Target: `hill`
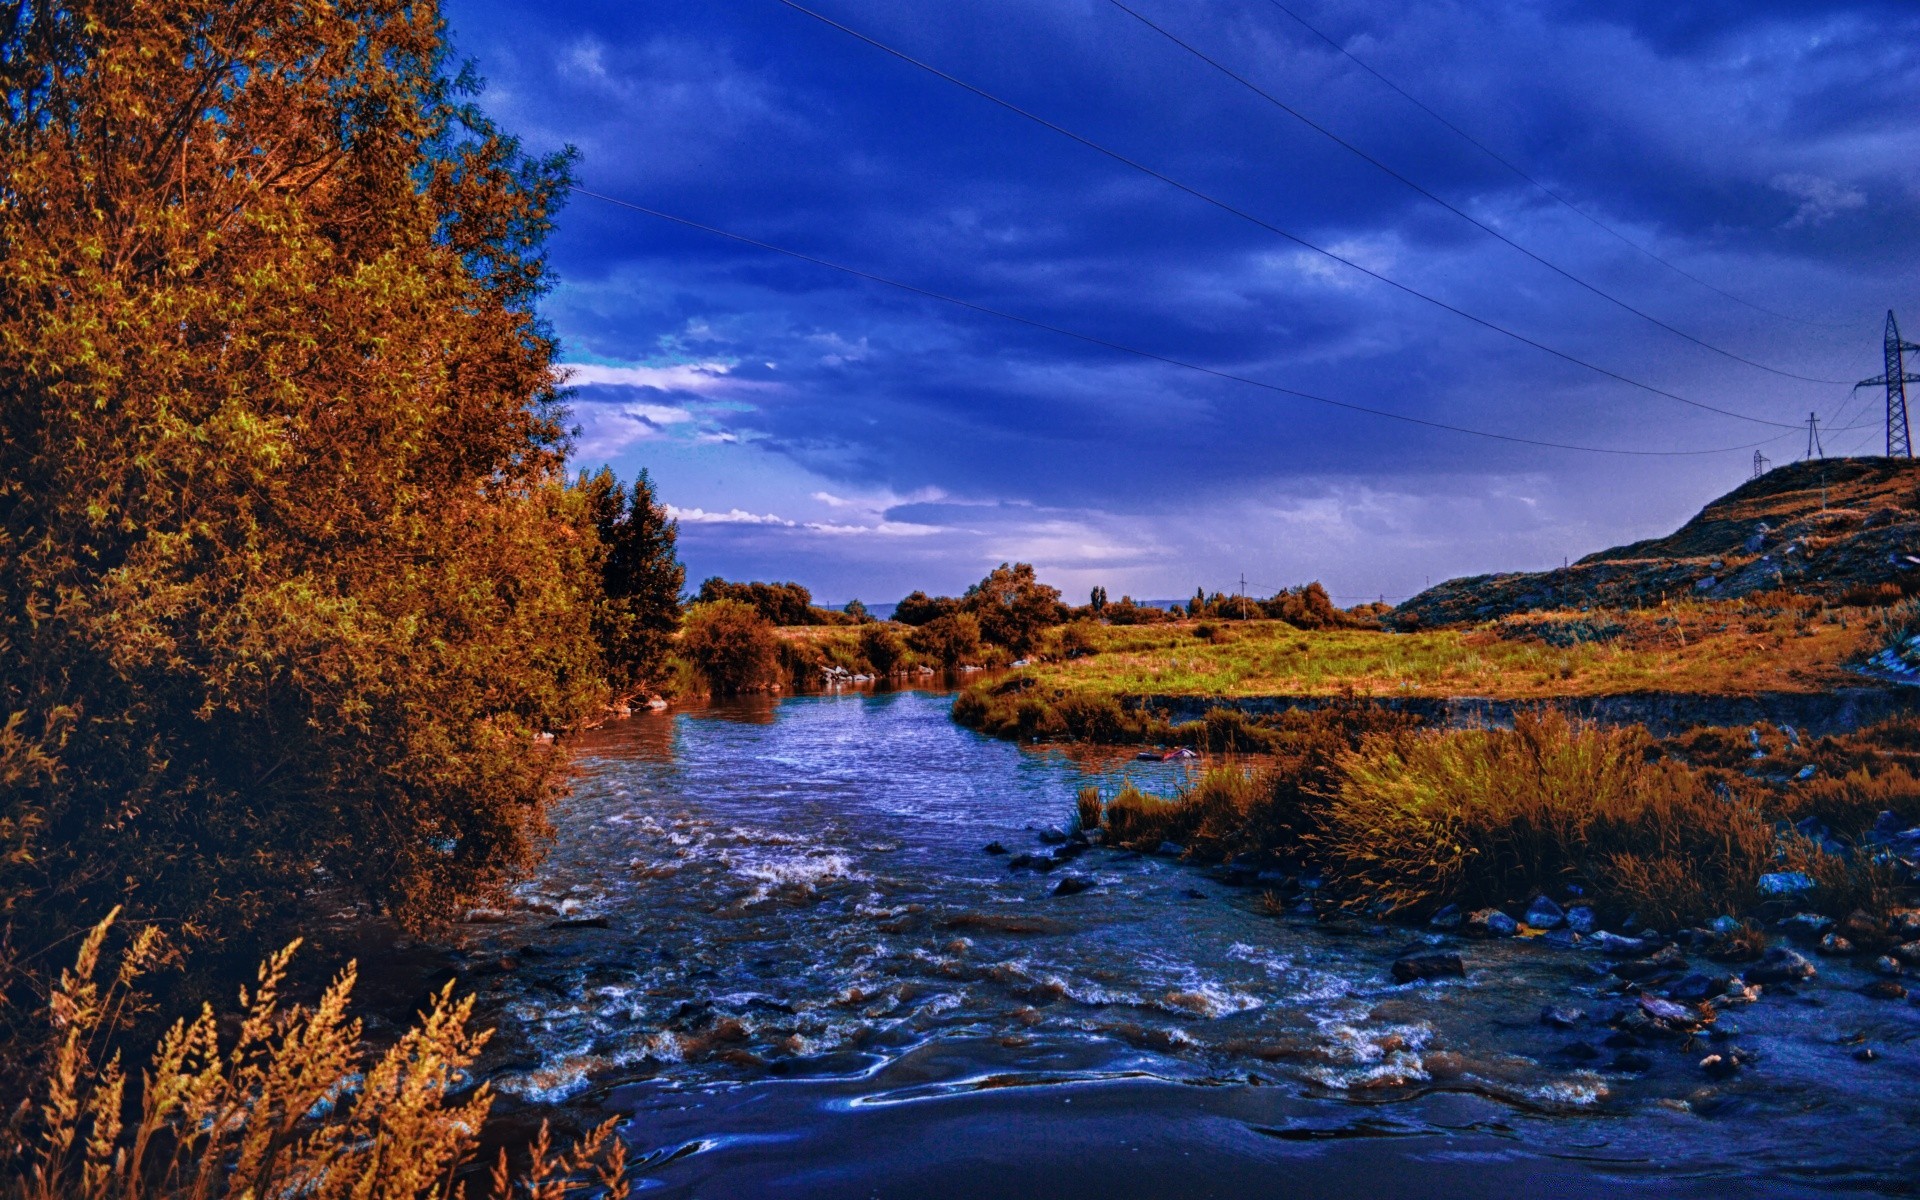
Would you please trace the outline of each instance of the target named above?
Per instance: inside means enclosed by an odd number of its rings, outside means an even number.
[[[1393,610],[1386,620],[1400,630],[1477,622],[1521,612],[1596,607],[1638,608],[1677,598],[1730,599],[1782,589],[1840,602],[1885,603],[1920,589],[1920,461],[1888,458],[1813,459],[1779,467],[1716,499],[1674,533],[1593,553],[1564,568],[1538,572],[1501,573],[1453,579],[1424,591]]]

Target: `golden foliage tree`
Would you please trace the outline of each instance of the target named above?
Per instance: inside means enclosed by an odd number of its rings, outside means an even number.
[[[526,862],[564,768],[543,733],[568,727],[603,701],[592,631],[592,523],[560,475],[565,433],[550,336],[532,309],[547,280],[542,245],[569,169],[566,155],[533,161],[472,107],[473,79],[448,69],[438,8],[429,0],[83,0],[0,7],[0,172],[0,900],[17,945],[40,944],[97,919],[113,900],[217,933],[255,925],[319,883],[427,922]]]

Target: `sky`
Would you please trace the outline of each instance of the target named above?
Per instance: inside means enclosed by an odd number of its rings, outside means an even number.
[[[1671,528],[1751,474],[1755,447],[1777,464],[1804,456],[1808,412],[1818,413],[1826,453],[1879,453],[1885,393],[1848,386],[1880,372],[1885,312],[1898,309],[1920,341],[1920,14],[1911,0],[1441,0],[1413,5],[1347,0],[803,0],[705,0],[697,4],[445,0],[455,49],[488,80],[481,104],[531,151],[578,148],[578,183],[550,247],[557,285],[543,303],[572,371],[576,463],[650,474],[677,517],[688,576],[798,580],[828,603],[958,591],[1001,561],[1028,561],[1077,602],[1095,585],[1143,599],[1322,582],[1344,602],[1403,598],[1449,576],[1542,567]],[[758,247],[624,205],[753,239]]]

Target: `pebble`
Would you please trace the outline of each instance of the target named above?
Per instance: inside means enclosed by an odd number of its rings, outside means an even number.
[[[1851,954],[1854,948],[1852,943],[1846,938],[1837,933],[1829,932],[1823,936],[1818,945],[1818,952],[1825,955],[1844,955]]]
[[[1904,968],[1902,962],[1890,956],[1882,955],[1875,959],[1873,967],[1876,972],[1884,976],[1895,977],[1904,974]]]
[[[1875,980],[1861,988],[1861,993],[1869,998],[1887,1000],[1899,1000],[1908,997],[1908,989],[1903,985],[1892,980]]]
[[[1875,1062],[1880,1056],[1872,1047],[1862,1047],[1854,1051],[1852,1058],[1863,1063]]]

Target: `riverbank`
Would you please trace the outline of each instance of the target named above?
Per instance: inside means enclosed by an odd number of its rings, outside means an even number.
[[[546,863],[503,910],[475,913],[450,952],[459,990],[478,995],[479,1020],[500,1030],[479,1070],[502,1093],[504,1121],[567,1113],[578,1127],[619,1115],[653,1195],[900,1193],[933,1170],[968,1193],[1089,1195],[1116,1180],[1086,1155],[1098,1143],[1136,1177],[1128,1195],[1259,1194],[1283,1179],[1291,1194],[1350,1194],[1356,1170],[1390,1196],[1443,1160],[1476,1162],[1486,1194],[1536,1195],[1543,1177],[1573,1196],[1685,1187],[1759,1195],[1897,1189],[1920,1150],[1920,1066],[1911,1036],[1920,1008],[1865,996],[1872,968],[1769,929],[1817,967],[1813,979],[1761,986],[1756,1003],[1728,1004],[1695,1037],[1641,1026],[1641,991],[1663,1001],[1688,975],[1749,975],[1665,929],[1685,967],[1651,938],[1628,947],[1566,932],[1495,939],[1301,906],[1311,883],[1094,844],[1046,871],[1072,821],[1071,796],[1084,787],[1175,792],[1194,777],[1183,763],[1140,763],[1078,748],[1021,748],[953,726],[946,692],[846,692],[637,714],[582,741],[580,786],[555,812],[558,833]],[[1460,955],[1462,974],[1400,983],[1393,967],[1410,952]],[[1746,1054],[1724,1078],[1700,1064],[1730,1047]],[[1614,966],[1657,958],[1653,972],[1628,981]]]

